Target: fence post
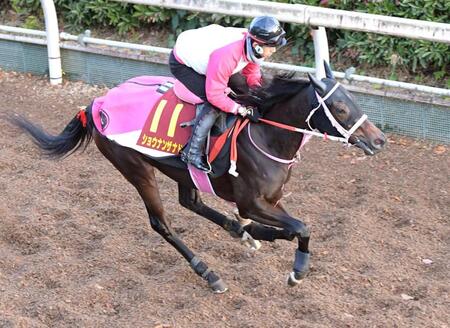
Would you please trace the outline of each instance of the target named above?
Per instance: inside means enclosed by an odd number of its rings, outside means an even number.
[[[312,27],[311,30],[311,34],[313,39],[314,45],[315,55],[315,59],[316,77],[320,79],[325,77],[325,71],[323,63],[325,61],[329,64],[329,53],[328,42],[325,27],[320,27],[316,28]]]
[[[41,0],[41,4],[44,12],[46,31],[47,41],[47,47],[49,67],[49,71],[50,83],[53,85],[62,84],[62,68],[61,64],[59,31],[57,17],[55,8],[53,0]]]

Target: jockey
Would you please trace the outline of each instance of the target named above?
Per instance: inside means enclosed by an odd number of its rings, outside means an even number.
[[[201,108],[196,120],[192,136],[188,147],[180,152],[182,161],[191,164],[201,170],[209,172],[210,168],[205,156],[204,151],[207,136],[221,111],[257,120],[256,113],[240,105],[227,96],[228,83],[231,76],[240,71],[250,87],[261,86],[261,75],[259,65],[263,60],[270,57],[278,47],[286,44],[285,32],[276,18],[268,16],[260,16],[253,19],[248,29],[225,27],[215,24],[197,29],[184,31],[178,37],[173,50],[170,55],[169,62],[171,73],[192,92],[204,101],[200,106]]]

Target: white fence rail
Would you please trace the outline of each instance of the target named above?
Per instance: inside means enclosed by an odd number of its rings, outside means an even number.
[[[450,43],[450,24],[446,24],[374,15],[322,8],[310,6],[251,0],[111,0],[114,1],[134,3],[204,12],[219,13],[241,16],[274,15],[281,21],[305,24],[312,26],[324,26],[378,33]],[[53,0],[41,0],[46,20],[46,32],[0,25],[0,31],[8,33],[17,33],[26,35],[0,34],[0,39],[12,40],[40,44],[47,44],[49,61],[50,78],[51,84],[59,84],[62,80],[61,60],[59,50],[60,40],[82,41],[83,45],[86,43],[161,53],[169,53],[171,49],[86,37],[75,36],[65,33],[59,33]],[[387,80],[352,74],[348,77],[345,73],[335,72],[335,76],[339,78],[349,78],[353,80],[366,82],[435,94],[443,96],[450,96],[450,90],[408,83]],[[316,51],[316,67],[322,67],[317,64],[328,57],[328,50],[320,47],[326,43],[325,31],[321,28],[312,32]],[[313,68],[276,63],[263,63],[265,67],[281,70],[323,73]],[[47,37],[47,40],[29,37],[31,36]]]
[[[114,1],[163,7],[201,12],[217,13],[237,16],[252,17],[260,15],[272,15],[281,21],[312,26],[318,26],[367,32],[446,43],[450,43],[450,24],[370,14],[331,9],[304,5],[252,0],[112,0]]]
[[[60,51],[59,42],[59,31],[57,17],[55,8],[53,0],[41,0],[41,4],[44,12],[46,29],[47,42],[47,46],[49,65],[49,72],[50,80],[51,84],[56,85],[62,83],[62,71]]]
[[[439,88],[403,82],[394,81],[354,74],[348,75],[342,72],[334,72],[334,75],[338,78],[371,83],[384,86],[405,89],[405,90],[418,91],[436,95],[450,97],[450,90]],[[79,36],[61,32],[60,37],[60,41],[71,41],[78,42],[87,47],[88,44],[98,45],[149,52],[165,54],[170,53],[171,49],[146,45],[94,38],[80,35]],[[0,33],[0,39],[36,44],[42,45],[46,44],[45,31],[39,31],[0,25],[0,32],[17,33],[22,35]],[[317,69],[308,67],[286,64],[266,62],[262,64],[265,67],[276,70],[283,71],[292,71],[306,73],[315,73]],[[74,49],[65,43],[61,43],[61,48]],[[23,34],[28,35],[23,37]],[[39,38],[32,36],[39,36]]]

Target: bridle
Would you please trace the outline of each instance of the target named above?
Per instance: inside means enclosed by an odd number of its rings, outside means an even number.
[[[264,123],[288,130],[322,138],[345,143],[345,144],[349,144],[349,139],[356,130],[367,120],[368,116],[364,113],[353,126],[347,131],[334,117],[325,102],[338,88],[341,85],[338,81],[329,92],[322,98],[316,91],[315,94],[319,105],[312,109],[305,121],[308,125],[310,129],[303,129],[281,123],[265,119],[259,119]],[[311,127],[310,121],[313,115],[317,112],[322,106],[327,117],[331,123],[334,128],[341,134],[341,137],[333,136],[329,136],[329,135]]]
[[[338,141],[350,146],[349,139],[352,135],[368,118],[366,114],[363,114],[353,126],[348,130],[343,127],[334,117],[325,102],[339,87],[341,83],[337,82],[332,88],[323,98],[315,91],[316,98],[319,104],[314,108],[311,111],[305,121],[310,129],[304,129],[262,118],[259,121],[276,127],[290,131],[304,134],[302,141],[296,154],[292,159],[282,159],[272,155],[260,148],[252,138],[250,124],[248,119],[244,120],[243,124],[233,134],[233,139],[232,144],[235,151],[231,153],[230,160],[230,166],[229,173],[234,176],[238,176],[236,169],[237,156],[236,145],[236,140],[237,136],[244,126],[247,125],[249,138],[254,147],[265,156],[276,162],[284,164],[291,165],[296,161],[298,152],[311,136],[321,137],[326,140]],[[320,107],[323,107],[325,113],[332,125],[342,136],[330,136],[326,133],[323,133],[318,130],[311,127],[310,121],[313,115],[317,112]],[[359,143],[359,139],[357,138],[356,142]]]
[[[333,116],[325,101],[337,90],[341,83],[337,82],[329,92],[322,98],[315,90],[316,97],[319,104],[314,108],[311,111],[305,121],[308,125],[310,129],[303,129],[266,119],[261,118],[260,121],[273,126],[283,129],[304,134],[305,135],[310,136],[323,137],[321,138],[341,142],[350,146],[349,139],[356,130],[367,120],[368,116],[364,113],[353,126],[348,130],[343,127]],[[329,135],[311,127],[310,121],[313,116],[321,106],[324,110],[325,114],[333,126],[341,135],[341,137],[337,136],[329,136]],[[254,141],[251,135],[250,128],[250,123],[248,126],[248,135],[251,142],[255,148],[269,158],[280,163],[287,164],[293,163],[296,157],[288,160],[279,158],[272,155],[261,149]],[[304,137],[303,139],[300,148],[306,143]]]
[[[310,119],[318,109],[322,106],[327,117],[330,121],[333,127],[341,134],[343,138],[339,138],[338,140],[348,144],[348,140],[355,131],[367,120],[368,116],[364,113],[353,126],[347,131],[334,117],[325,102],[337,89],[341,85],[338,81],[333,87],[323,98],[315,91],[316,97],[319,103],[319,105],[311,111],[306,120],[306,122],[312,131],[313,129],[310,124]]]

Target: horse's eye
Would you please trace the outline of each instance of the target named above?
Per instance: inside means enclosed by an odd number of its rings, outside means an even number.
[[[337,108],[337,113],[340,114],[345,114],[345,110],[343,108],[337,107],[336,110]]]
[[[337,116],[338,115],[344,115],[348,113],[348,109],[346,105],[342,103],[339,102],[334,104],[335,105],[334,108]]]

